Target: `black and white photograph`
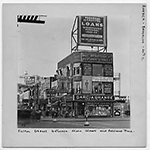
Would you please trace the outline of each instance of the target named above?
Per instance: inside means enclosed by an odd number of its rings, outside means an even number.
[[[146,147],[146,44],[147,16],[146,18],[147,5],[143,3],[135,4],[127,4],[75,3],[53,3],[43,4],[18,3],[14,4],[3,4],[2,18],[3,38],[3,101],[2,121],[3,135],[2,143],[4,147],[88,147]]]

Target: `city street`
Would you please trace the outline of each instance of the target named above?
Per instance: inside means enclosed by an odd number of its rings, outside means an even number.
[[[130,118],[89,118],[88,120],[89,126],[84,126],[85,122],[86,122],[84,118],[80,119],[76,118],[75,119],[71,118],[57,118],[57,120],[55,123],[51,117],[47,117],[49,118],[44,118],[39,121],[35,122],[34,122],[30,120],[26,121],[19,121],[18,126],[18,128],[130,128]]]

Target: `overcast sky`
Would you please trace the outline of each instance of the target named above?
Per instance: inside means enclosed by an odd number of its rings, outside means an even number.
[[[19,9],[20,14],[44,14],[48,16],[43,19],[47,22],[43,25],[39,24],[27,24],[23,23],[19,24],[19,26],[16,31],[18,38],[18,45],[19,75],[22,75],[26,70],[30,76],[36,74],[42,76],[53,76],[57,68],[57,63],[62,59],[71,53],[71,31],[76,14],[77,15],[103,16],[107,16],[107,26],[108,48],[108,52],[114,52],[114,72],[121,73],[121,91],[122,95],[129,95],[130,85],[129,87],[130,75],[130,16],[123,13],[125,11],[119,7],[120,12],[115,10],[119,8],[114,5],[90,5],[58,5],[60,4],[54,5],[55,4],[51,5],[24,5],[23,10]]]

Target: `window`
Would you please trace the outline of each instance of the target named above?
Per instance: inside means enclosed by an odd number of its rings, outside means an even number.
[[[75,75],[81,75],[81,68],[80,63],[75,63],[73,67],[74,76]]]
[[[93,76],[103,76],[102,65],[103,64],[93,64]]]
[[[67,65],[67,76],[70,76],[70,69]]]

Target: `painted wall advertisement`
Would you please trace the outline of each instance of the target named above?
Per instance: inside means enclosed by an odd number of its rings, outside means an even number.
[[[102,63],[113,64],[113,53],[106,53],[92,52],[82,52],[81,55],[81,60],[82,62],[97,63]]]
[[[78,39],[78,43],[81,45],[89,45],[102,46],[106,46],[106,36],[107,22],[107,18],[106,16],[102,17],[90,16],[79,16],[78,26],[79,28]]]

